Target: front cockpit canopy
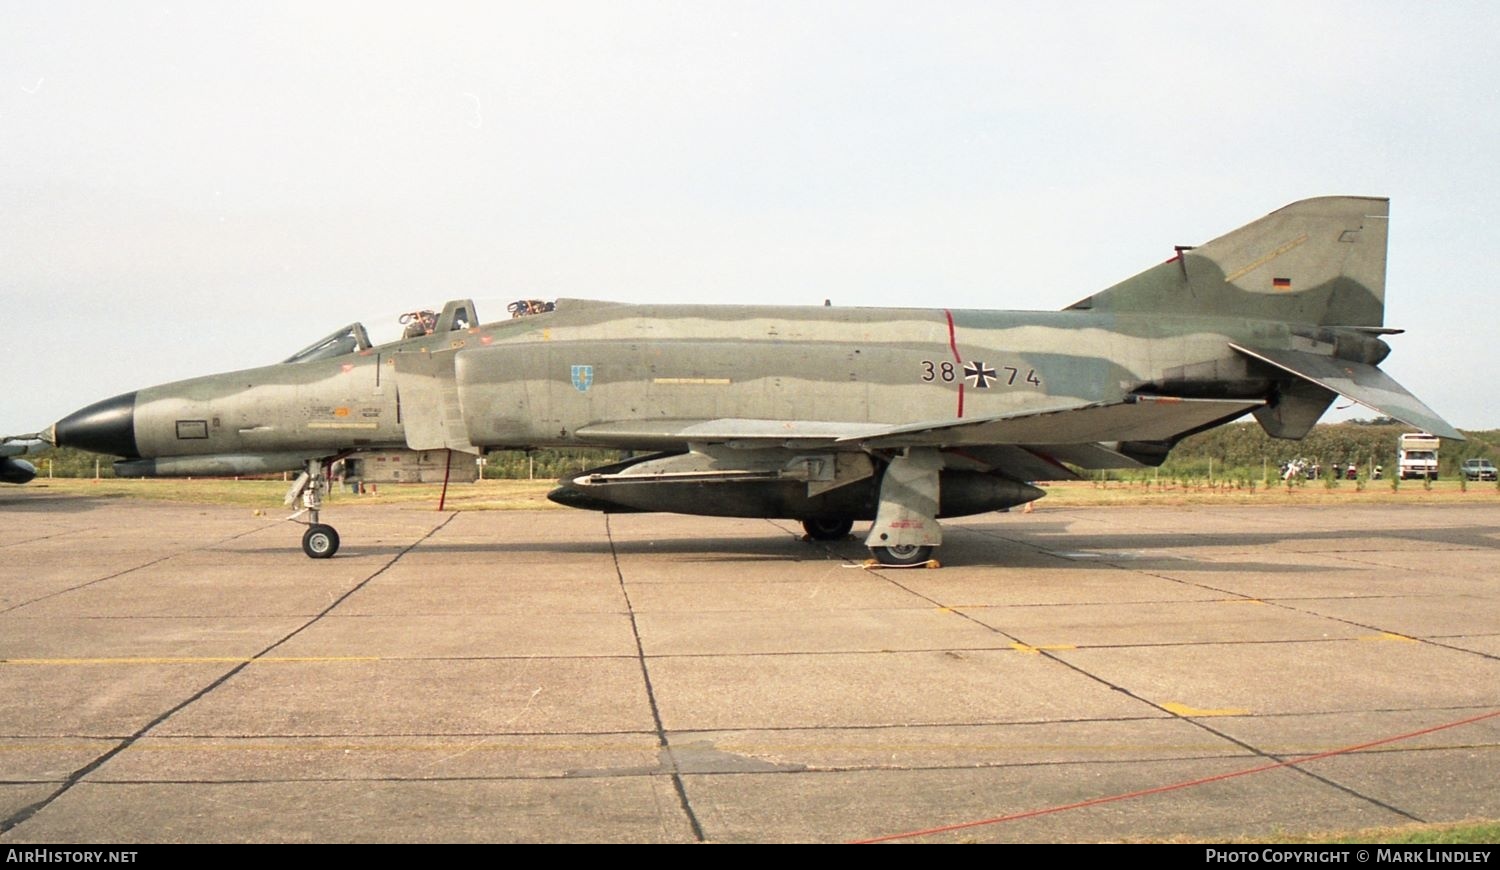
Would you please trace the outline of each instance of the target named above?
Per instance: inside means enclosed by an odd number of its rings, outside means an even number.
[[[311,344],[283,361],[285,363],[297,363],[332,358],[368,349],[372,346],[364,326],[356,322],[348,325]]]

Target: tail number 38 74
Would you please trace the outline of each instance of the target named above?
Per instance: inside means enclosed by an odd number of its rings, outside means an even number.
[[[1034,368],[1025,370],[1024,377],[1020,368],[1009,366],[991,367],[980,361],[963,362],[920,360],[920,381],[951,383],[963,380],[977,388],[988,388],[994,386],[1016,386],[1018,382],[1038,386],[1042,383]]]

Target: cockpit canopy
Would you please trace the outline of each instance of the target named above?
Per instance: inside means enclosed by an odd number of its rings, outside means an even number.
[[[432,334],[466,330],[479,324],[475,307],[471,299],[449,301],[440,313],[425,309],[404,313],[396,319],[398,332],[395,336],[377,343],[381,345]],[[355,322],[336,330],[287,358],[283,363],[299,363],[333,358],[366,350],[376,346],[363,324]]]
[[[371,346],[367,333],[363,325],[356,322],[342,328],[317,341],[284,360],[283,363],[297,363],[330,358],[344,355],[367,349]]]

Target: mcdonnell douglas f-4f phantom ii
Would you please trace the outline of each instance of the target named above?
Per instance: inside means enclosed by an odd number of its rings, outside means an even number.
[[[301,470],[288,502],[301,498],[305,553],[318,559],[338,549],[338,533],[318,519],[331,462],[377,450],[460,451],[590,446],[639,452],[628,459],[567,477],[549,497],[566,506],[605,511],[650,511],[799,520],[813,539],[843,538],[857,521],[872,521],[865,543],[884,565],[924,564],[943,539],[938,519],[1008,508],[1043,496],[1035,482],[1076,478],[1078,470],[1159,465],[1179,439],[1251,413],[1271,436],[1298,440],[1308,432],[1338,393],[1432,434],[1463,437],[1377,367],[1389,352],[1383,324],[1388,205],[1384,198],[1327,197],[1299,201],[1054,313],[972,310],[622,304],[564,299],[529,316],[480,325],[471,300],[454,301],[405,339],[373,346],[360,323],[345,327],[280,364],[149,387],[99,402],[66,417],[43,435],[53,443],[123,457],[115,466],[121,476],[223,475]]]

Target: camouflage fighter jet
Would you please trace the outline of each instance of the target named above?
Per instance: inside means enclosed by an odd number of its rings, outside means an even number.
[[[1251,413],[1272,437],[1301,439],[1338,394],[1433,434],[1462,436],[1377,367],[1389,352],[1383,324],[1388,206],[1384,198],[1324,197],[1294,203],[1056,312],[970,310],[624,304],[566,299],[513,306],[510,320],[479,325],[471,300],[452,301],[401,340],[374,347],[361,324],[352,324],[277,365],[149,387],[90,405],[52,426],[51,442],[123,457],[115,466],[121,476],[221,475],[302,470],[287,504],[300,496],[306,555],[326,558],[338,550],[338,533],[318,519],[332,462],[390,450],[459,452],[585,446],[644,452],[561,480],[551,499],[574,508],[796,519],[815,540],[843,538],[857,521],[872,521],[865,542],[881,564],[924,565],[943,540],[938,519],[1009,508],[1043,496],[1035,482],[1076,478],[1078,470],[1159,465],[1181,438]]]

